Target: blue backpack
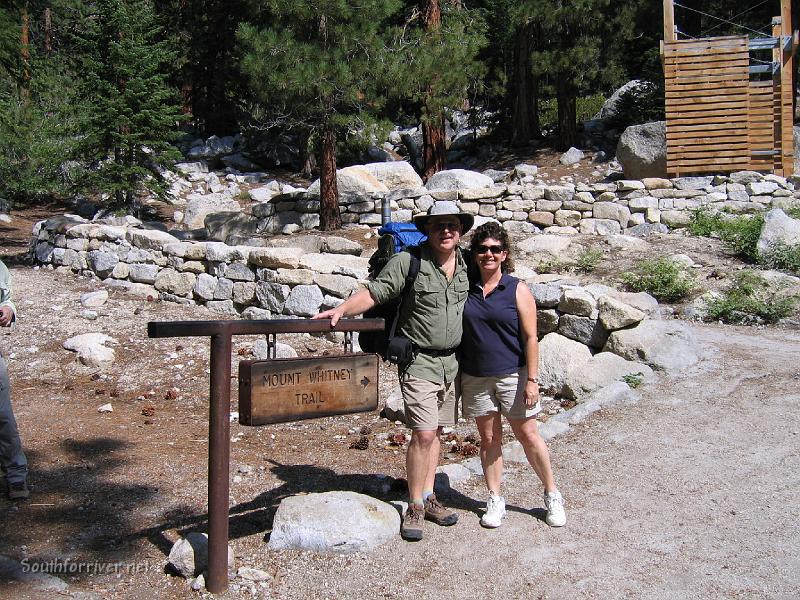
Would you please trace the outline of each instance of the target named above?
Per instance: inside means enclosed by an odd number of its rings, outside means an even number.
[[[386,354],[390,339],[394,337],[403,301],[413,291],[413,285],[420,268],[420,245],[428,238],[417,229],[413,223],[399,223],[389,222],[377,230],[380,236],[377,249],[369,261],[369,277],[374,279],[395,254],[405,251],[410,253],[411,257],[409,270],[405,279],[403,291],[397,298],[383,304],[375,306],[364,313],[364,318],[383,318],[385,323],[384,329],[376,331],[364,331],[359,334],[359,344],[363,352],[379,354],[384,360],[391,360]]]

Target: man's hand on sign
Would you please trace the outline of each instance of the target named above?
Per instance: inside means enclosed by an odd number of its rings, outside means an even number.
[[[331,319],[331,328],[335,327],[335,326],[339,319],[343,316],[341,311],[336,308],[328,310],[313,316],[312,319]]]

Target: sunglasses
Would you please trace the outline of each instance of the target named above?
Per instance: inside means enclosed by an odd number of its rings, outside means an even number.
[[[499,245],[492,245],[490,246],[482,244],[476,246],[475,249],[476,254],[483,254],[490,251],[493,255],[498,255],[505,250]]]
[[[441,232],[446,230],[455,231],[461,228],[461,222],[439,222],[437,223],[430,223],[429,226],[432,230]]]

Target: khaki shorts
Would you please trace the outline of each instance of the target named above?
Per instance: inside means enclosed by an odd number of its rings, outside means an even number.
[[[406,423],[410,429],[423,431],[434,430],[440,427],[453,427],[456,422],[457,407],[455,393],[455,383],[434,383],[405,374],[399,379],[405,405]]]
[[[461,372],[461,395],[464,417],[471,418],[486,416],[498,411],[509,419],[523,419],[533,417],[541,411],[541,403],[537,402],[533,407],[526,407],[524,396],[524,391],[527,380],[527,367],[523,367],[516,373],[497,376],[476,377]]]

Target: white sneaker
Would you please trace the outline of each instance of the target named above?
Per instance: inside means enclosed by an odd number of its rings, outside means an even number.
[[[566,523],[566,517],[564,507],[564,501],[560,492],[556,490],[553,492],[545,492],[544,496],[544,500],[547,511],[545,522],[552,527],[563,527]]]
[[[502,519],[506,516],[505,502],[504,498],[490,493],[486,506],[486,511],[482,517],[480,522],[482,526],[489,528],[495,528],[500,527]]]

